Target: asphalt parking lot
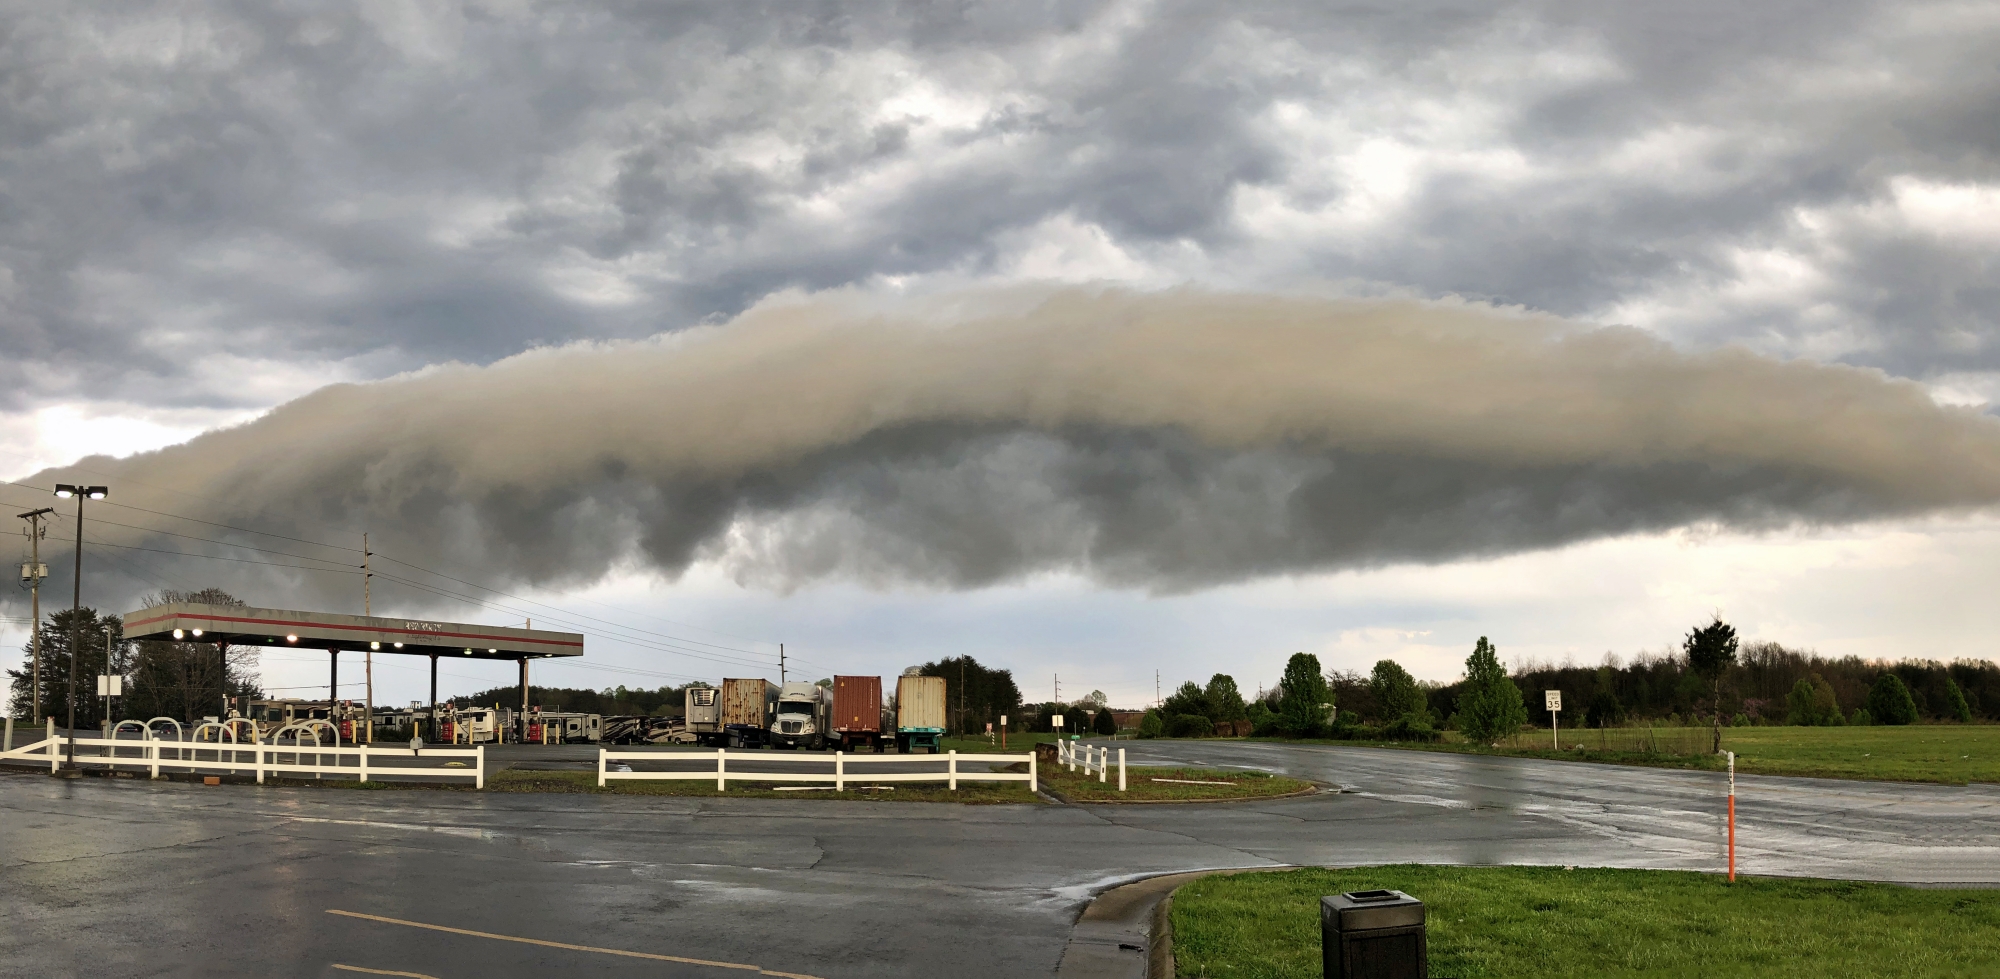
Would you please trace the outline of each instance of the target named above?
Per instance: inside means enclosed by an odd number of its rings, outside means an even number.
[[[1524,863],[1718,869],[1722,863],[1721,778],[1699,773],[1363,749],[1211,742],[1125,743],[1131,763],[1199,763],[1275,769],[1335,784],[1344,791],[1261,803],[1125,806],[963,806],[910,803],[332,790],[0,775],[0,973],[28,975],[420,975],[440,979],[540,975],[577,969],[589,975],[1048,976],[1056,967],[1078,911],[1103,887],[1153,874],[1218,867],[1399,862]],[[1928,882],[2000,883],[2000,790],[1745,777],[1739,780],[1739,839],[1743,871]],[[518,759],[521,764],[595,762],[592,749],[568,747]]]

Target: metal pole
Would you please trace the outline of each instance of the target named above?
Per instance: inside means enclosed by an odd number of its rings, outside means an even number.
[[[784,644],[780,642],[780,656],[781,690],[786,678],[786,661]]]
[[[372,644],[364,653],[365,694],[364,705],[364,722],[366,733],[362,740],[372,742]],[[371,586],[372,574],[370,563],[371,554],[368,542],[368,534],[364,532],[364,566],[364,617],[372,616]]]
[[[425,733],[435,740],[437,736],[436,728],[437,722],[437,654],[433,653],[430,656],[430,701],[429,722]]]
[[[529,706],[529,659],[525,655],[520,658],[519,664],[521,695],[520,729],[519,734],[520,739],[524,744],[527,739],[527,721]]]
[[[330,661],[329,711],[328,720],[333,727],[338,739],[338,720],[337,715],[338,691],[338,649],[329,649]]]
[[[75,756],[75,690],[79,640],[77,624],[80,618],[80,587],[83,552],[83,524],[84,502],[89,493],[79,490],[76,494],[77,504],[76,538],[72,617],[70,623],[68,700],[67,757],[66,768],[73,773],[76,769]]]
[[[103,712],[100,723],[100,727],[108,738],[111,720],[109,705],[111,694],[111,683],[110,678],[112,674],[111,661],[112,642],[111,629],[107,623],[104,627],[105,644],[104,649],[104,668],[103,672],[105,686]]]

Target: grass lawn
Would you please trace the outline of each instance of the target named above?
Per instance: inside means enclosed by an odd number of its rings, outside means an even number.
[[[1061,766],[1039,768],[1037,774],[1043,789],[1070,802],[1199,801],[1266,798],[1287,795],[1313,788],[1312,784],[1303,780],[1260,772],[1228,771],[1188,768],[1127,767],[1127,792],[1119,792],[1115,763],[1106,780],[1100,783],[1095,773],[1087,775],[1080,769],[1072,774]]]
[[[1736,752],[1739,773],[1754,774],[1965,784],[1969,782],[2000,782],[2000,725],[1932,725],[1845,727],[1740,727],[1723,729],[1723,750]],[[1562,750],[1556,750],[1546,730],[1527,733],[1497,748],[1463,742],[1455,732],[1446,732],[1447,741],[1437,744],[1390,742],[1325,741],[1321,743],[1600,762],[1719,771],[1727,767],[1723,757],[1706,753],[1711,745],[1710,728],[1635,728],[1562,731]]]
[[[1889,885],[1816,880],[1742,879],[1732,885],[1721,876],[1684,872],[1499,867],[1462,868],[1404,866],[1338,870],[1314,869],[1208,877],[1181,887],[1172,900],[1172,929],[1178,976],[1223,979],[1321,976],[1320,896],[1373,888],[1401,889],[1426,903],[1430,975],[1470,979],[1489,977],[1735,977],[1821,979],[1830,976],[1911,977],[2000,975],[2000,890],[1915,890]]]

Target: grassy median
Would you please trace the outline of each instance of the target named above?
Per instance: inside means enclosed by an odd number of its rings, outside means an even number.
[[[1736,727],[1723,729],[1723,750],[1736,752],[1738,772],[1748,774],[1918,782],[1961,785],[1971,782],[2000,782],[2000,725],[1933,724],[1929,725],[1846,727]],[[1723,756],[1710,754],[1712,729],[1688,727],[1629,727],[1606,730],[1562,730],[1559,751],[1547,730],[1528,732],[1495,746],[1466,743],[1453,731],[1440,743],[1317,741],[1311,743],[1366,746],[1719,771],[1727,767]]]
[[[1690,976],[1820,979],[1830,976],[1910,977],[2000,975],[2000,890],[1917,890],[1882,884],[1815,880],[1742,878],[1733,885],[1720,876],[1687,872],[1390,866],[1342,870],[1318,869],[1208,877],[1181,887],[1172,900],[1172,930],[1178,977],[1283,979],[1321,976],[1318,899],[1324,895],[1374,888],[1400,889],[1426,902],[1430,975],[1467,978],[1508,977],[1659,979]]]
[[[1269,798],[1307,792],[1315,786],[1301,779],[1250,771],[1159,767],[1127,768],[1127,791],[1119,792],[1116,765],[1101,783],[1096,773],[1085,774],[1081,769],[1073,773],[1060,766],[1042,766],[1037,773],[1043,789],[1070,803],[1120,802],[1190,802]]]

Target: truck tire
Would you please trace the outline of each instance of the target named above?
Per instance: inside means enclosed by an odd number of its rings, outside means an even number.
[[[815,735],[811,742],[811,750],[818,752],[823,752],[827,749],[826,741],[823,735]]]

